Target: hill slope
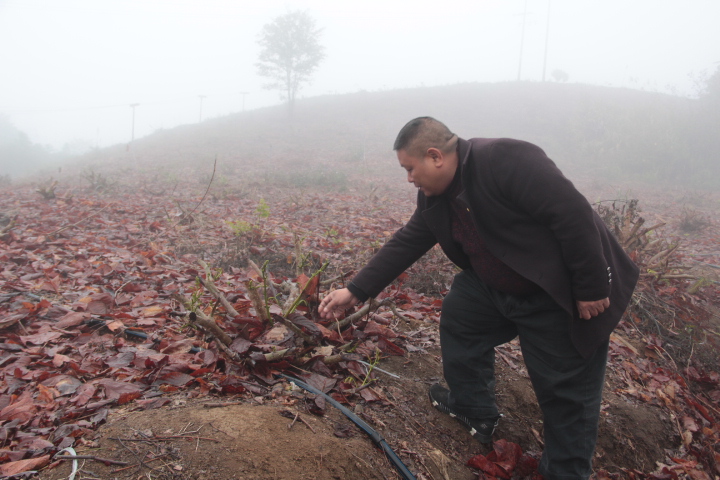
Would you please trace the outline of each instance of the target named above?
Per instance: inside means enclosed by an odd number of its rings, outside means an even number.
[[[345,172],[364,170],[375,176],[387,173],[375,170],[393,160],[392,143],[397,132],[405,122],[417,116],[430,115],[441,120],[462,137],[513,137],[539,144],[563,168],[570,171],[587,172],[607,178],[630,177],[648,181],[710,183],[720,170],[717,141],[712,134],[714,121],[701,101],[633,90],[570,84],[514,82],[489,84],[470,84],[380,92],[366,92],[310,98],[298,102],[294,119],[288,118],[285,107],[279,106],[241,113],[162,131],[136,141],[130,146],[123,145],[94,152],[81,158],[81,165],[137,167],[156,173],[184,168],[206,174],[216,155],[228,175],[238,167],[244,172],[257,168],[277,174],[279,169],[287,173],[317,169]]]

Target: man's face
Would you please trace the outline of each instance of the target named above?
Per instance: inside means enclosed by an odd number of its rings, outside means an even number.
[[[412,156],[404,150],[397,150],[397,156],[400,164],[407,172],[407,176],[408,182],[412,183],[418,188],[427,196],[433,196],[442,194],[447,187],[447,182],[445,182],[440,168],[434,158],[428,155],[424,157]]]

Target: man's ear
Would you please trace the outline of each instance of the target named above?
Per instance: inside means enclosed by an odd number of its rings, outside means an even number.
[[[427,150],[426,156],[429,157],[435,166],[442,166],[444,159],[443,153],[437,148],[432,147]]]

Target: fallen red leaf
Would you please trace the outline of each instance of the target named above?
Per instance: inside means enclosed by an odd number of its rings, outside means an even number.
[[[496,464],[489,460],[484,456],[484,455],[480,454],[475,456],[468,460],[467,465],[473,468],[478,469],[487,474],[491,476],[506,479],[511,478],[504,471],[498,468]]]
[[[40,457],[10,462],[0,465],[0,474],[6,476],[10,476],[29,471],[41,468],[48,464],[50,459],[50,455],[45,455]]]

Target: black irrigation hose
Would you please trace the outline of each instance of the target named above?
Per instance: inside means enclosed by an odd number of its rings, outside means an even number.
[[[364,430],[376,445],[382,449],[401,475],[406,480],[417,480],[414,476],[403,463],[387,443],[380,433],[375,430],[360,418],[344,406],[328,395],[321,391],[305,383],[298,379],[282,374],[278,375],[292,382],[298,386],[314,394],[323,396],[329,402],[338,409],[359,427]]]

